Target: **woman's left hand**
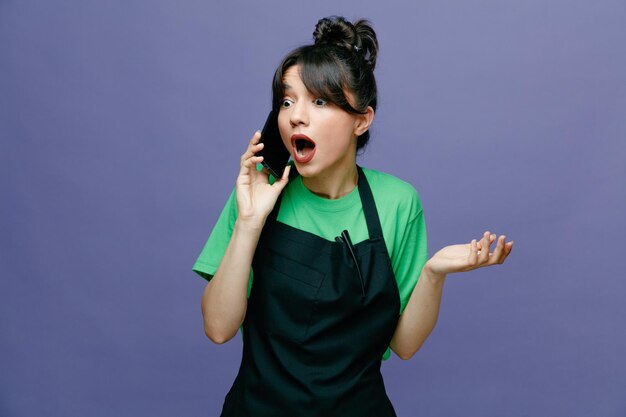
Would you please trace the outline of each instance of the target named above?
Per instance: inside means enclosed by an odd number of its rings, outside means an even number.
[[[449,273],[469,271],[482,267],[500,264],[504,262],[512,250],[513,242],[505,242],[506,238],[504,235],[498,237],[487,230],[480,241],[473,239],[469,244],[457,244],[444,247],[432,256],[425,265],[431,273],[438,275],[444,275]],[[497,239],[497,243],[493,252],[489,253],[490,245]]]

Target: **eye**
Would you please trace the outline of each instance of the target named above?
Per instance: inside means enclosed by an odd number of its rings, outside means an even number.
[[[327,101],[321,98],[317,98],[314,100],[314,104],[317,106],[322,107],[327,105]]]
[[[283,99],[281,102],[281,107],[284,108],[290,108],[293,103],[293,101],[289,99]]]

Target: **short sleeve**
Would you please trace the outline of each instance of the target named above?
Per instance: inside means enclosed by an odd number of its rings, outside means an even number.
[[[394,250],[394,255],[392,259],[392,264],[396,278],[400,295],[401,303],[400,314],[403,312],[409,300],[423,268],[428,258],[426,226],[423,212],[420,207],[418,213],[411,218],[407,223],[398,245]]]
[[[237,210],[235,196],[235,192],[233,191],[227,201],[220,215],[203,248],[193,266],[192,270],[208,281],[215,273],[230,241],[237,216]]]

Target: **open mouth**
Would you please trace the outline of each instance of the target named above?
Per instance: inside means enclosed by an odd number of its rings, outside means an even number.
[[[293,150],[293,156],[296,162],[304,163],[309,161],[313,158],[315,151],[316,146],[314,141],[305,135],[301,134],[296,134],[291,137],[291,139]]]

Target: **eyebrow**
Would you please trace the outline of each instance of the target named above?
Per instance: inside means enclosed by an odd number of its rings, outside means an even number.
[[[282,86],[284,90],[288,90],[293,88],[289,85],[289,84],[283,83]]]

